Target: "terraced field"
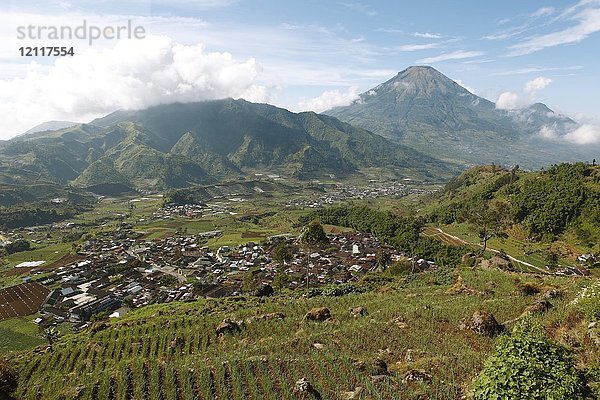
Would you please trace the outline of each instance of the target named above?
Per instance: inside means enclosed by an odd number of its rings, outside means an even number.
[[[20,356],[21,382],[17,397],[24,399],[297,399],[293,392],[294,383],[304,376],[327,399],[343,399],[358,387],[363,387],[363,398],[384,399],[457,399],[464,395],[471,381],[494,346],[494,339],[461,330],[459,321],[481,308],[492,312],[499,321],[514,320],[534,299],[518,294],[518,280],[530,278],[498,271],[468,270],[455,271],[438,271],[398,279],[367,293],[336,297],[292,298],[288,295],[264,300],[251,297],[149,307],[81,334],[64,337],[51,352]],[[573,278],[545,277],[534,284],[557,288],[566,294],[562,300],[553,300],[554,308],[539,318],[547,324],[563,314],[568,302],[584,281]],[[315,307],[329,307],[334,318],[326,322],[303,321],[304,313]],[[214,328],[225,318],[240,321],[241,331],[218,336]],[[474,290],[452,294],[448,291],[459,273],[465,285]],[[349,310],[358,306],[366,308],[367,315],[354,317]],[[412,380],[407,377],[415,371],[424,371],[428,379]],[[275,312],[283,313],[284,319],[260,317]],[[384,371],[377,360],[385,361]]]
[[[49,293],[49,289],[38,283],[32,282],[14,286],[0,290],[0,320],[6,319],[19,316],[25,316],[36,313],[44,302],[46,297]]]

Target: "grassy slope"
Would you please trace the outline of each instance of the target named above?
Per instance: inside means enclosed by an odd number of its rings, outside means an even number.
[[[93,335],[88,332],[63,338],[52,353],[20,356],[23,379],[17,396],[22,399],[48,399],[69,398],[79,392],[83,398],[119,398],[142,398],[146,389],[152,397],[170,399],[212,398],[248,399],[294,399],[291,390],[295,381],[305,375],[327,400],[342,398],[340,393],[362,386],[373,399],[415,399],[419,398],[454,399],[462,395],[494,346],[494,340],[459,330],[459,321],[481,308],[491,311],[501,321],[510,320],[520,315],[533,298],[520,295],[516,289],[516,280],[533,281],[537,284],[561,288],[566,294],[563,300],[553,300],[555,308],[539,319],[550,328],[563,318],[571,299],[583,280],[545,277],[541,280],[494,271],[462,270],[460,274],[467,284],[486,295],[449,295],[446,291],[455,277],[449,274],[427,273],[409,280],[399,279],[376,291],[337,298],[292,299],[288,296],[281,296],[262,302],[253,297],[242,300],[212,300],[193,303],[148,307],[111,322],[109,328]],[[241,333],[221,338],[215,337],[214,328],[225,317],[240,319],[275,311],[286,314],[285,321],[256,320],[247,324]],[[376,356],[386,361],[392,373],[389,381],[375,384],[355,365],[355,361],[372,361]],[[303,314],[311,307],[328,306],[338,322],[332,324],[302,323]],[[433,378],[431,382],[404,383],[402,379],[408,370],[425,369]],[[369,316],[353,318],[348,309],[357,306],[367,307]],[[407,324],[404,329],[393,322],[399,316]],[[324,349],[315,350],[313,343],[323,343]],[[413,361],[407,360],[407,353],[413,354]],[[592,357],[587,350],[587,362]]]
[[[506,231],[508,238],[492,238],[489,242],[490,247],[498,250],[503,249],[508,254],[518,259],[532,264],[538,267],[542,267],[548,263],[548,255],[551,251],[557,254],[561,263],[566,264],[573,264],[578,254],[598,250],[588,243],[584,243],[577,236],[575,232],[576,226],[583,226],[595,240],[590,240],[597,246],[600,230],[598,226],[590,226],[586,221],[570,224],[562,234],[558,235],[551,241],[547,240],[535,241],[528,240],[527,229],[521,224],[516,224]],[[464,173],[449,184],[442,193],[429,199],[419,210],[420,215],[435,215],[438,211],[454,204],[466,203],[473,199],[486,193],[498,180],[509,176],[511,172],[497,167],[485,166],[474,168]],[[440,227],[444,232],[458,237],[473,244],[479,244],[479,239],[476,227],[467,223],[454,223],[450,224],[436,223],[433,227]],[[539,172],[532,172],[516,171],[515,186],[521,190],[526,190],[532,180],[540,179]],[[511,203],[514,195],[502,189],[494,192],[491,198],[495,200]],[[598,195],[600,191],[600,186],[592,180],[593,176],[586,179],[586,186],[592,190]],[[600,168],[596,167],[593,171],[596,175],[600,174]]]

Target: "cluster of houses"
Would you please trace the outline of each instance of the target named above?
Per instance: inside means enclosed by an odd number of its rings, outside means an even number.
[[[408,179],[400,182],[388,182],[384,184],[377,182],[371,182],[367,187],[357,187],[345,184],[337,184],[332,187],[328,187],[324,193],[303,198],[299,197],[288,201],[286,207],[300,207],[319,208],[325,205],[349,200],[372,199],[384,197],[388,197],[397,198],[406,196],[410,194],[417,194],[430,193],[431,191],[416,187],[410,184],[412,180]]]
[[[208,204],[191,203],[189,204],[178,204],[172,203],[166,204],[152,214],[152,220],[169,220],[182,217],[193,218],[199,218],[203,216],[209,216],[226,214],[235,215],[230,205],[230,202],[241,202],[245,199],[238,197],[233,197],[224,201],[215,201]]]
[[[242,294],[249,273],[255,286],[274,284],[277,275],[285,277],[280,286],[291,289],[357,281],[365,273],[379,268],[377,254],[383,251],[389,254],[389,263],[404,256],[369,234],[345,233],[332,235],[326,249],[308,248],[299,243],[297,238],[285,235],[273,237],[261,244],[251,242],[235,247],[222,246],[213,250],[204,245],[206,235],[181,235],[160,239],[146,240],[126,226],[118,231],[100,234],[84,242],[69,262],[47,273],[41,274],[35,280],[52,289],[41,309],[42,317],[37,321],[41,324],[66,321],[75,322],[77,327],[84,327],[99,313],[111,316],[120,316],[129,309],[157,303],[192,300],[201,297],[222,297]],[[282,244],[289,249],[286,261],[274,261],[274,249]]]

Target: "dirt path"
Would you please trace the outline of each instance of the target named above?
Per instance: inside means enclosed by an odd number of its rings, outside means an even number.
[[[473,245],[473,243],[464,240],[458,237],[445,232],[439,228],[434,229],[440,234],[456,242],[467,245]],[[548,271],[547,271],[532,264],[516,258],[507,254],[506,254],[509,259],[514,262],[517,262],[521,264],[531,268],[547,275]],[[497,254],[501,252],[496,249],[490,248],[488,245],[487,250]],[[483,246],[480,244],[476,244],[480,247]]]

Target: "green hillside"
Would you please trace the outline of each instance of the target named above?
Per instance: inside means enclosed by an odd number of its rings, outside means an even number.
[[[280,174],[301,179],[328,177],[333,174],[342,178],[360,174],[362,169],[379,168],[396,176],[439,181],[447,179],[457,171],[456,167],[392,142],[365,130],[353,127],[334,118],[313,113],[296,114],[270,105],[249,103],[243,100],[226,99],[196,103],[162,105],[139,111],[119,111],[87,124],[82,124],[55,131],[48,131],[26,134],[0,144],[0,183],[12,184],[37,183],[71,184],[85,188],[107,187],[117,185],[122,188],[161,189],[184,187],[197,184],[211,184],[224,179],[232,179],[259,171]]]
[[[481,309],[490,311],[511,329],[515,319],[537,300],[519,291],[526,283],[543,291],[553,289],[563,296],[551,301],[554,306],[549,312],[533,315],[534,319],[548,328],[549,336],[572,349],[581,369],[586,368],[592,378],[597,355],[596,348],[586,348],[589,339],[578,335],[586,330],[587,321],[570,302],[583,282],[569,278],[546,278],[542,280],[508,275],[499,271],[440,270],[404,277],[389,276],[378,286],[361,284],[366,293],[337,297],[319,296],[308,298],[285,294],[266,299],[247,297],[148,307],[80,334],[65,336],[53,346],[54,351],[19,355],[20,379],[17,397],[21,399],[143,399],[296,399],[294,384],[305,377],[324,399],[372,398],[385,399],[458,399],[467,394],[472,381],[495,346],[495,338],[460,329],[461,321]],[[303,316],[314,307],[328,307],[333,318],[325,322],[306,321]],[[240,322],[240,330],[218,336],[215,329],[226,318]],[[351,309],[363,307],[362,315],[352,316]],[[360,397],[349,397],[358,390]]]
[[[432,222],[443,225],[445,231],[469,240],[468,233],[473,241],[479,228],[475,214],[489,215],[501,209],[502,229],[507,238],[498,237],[495,244],[527,256],[536,253],[542,254],[541,264],[552,263],[554,255],[566,261],[574,262],[577,255],[587,252],[597,253],[600,249],[600,167],[583,163],[554,165],[546,170],[535,172],[522,171],[516,168],[509,170],[494,166],[475,167],[465,172],[447,184],[442,194],[431,200],[421,211]]]

